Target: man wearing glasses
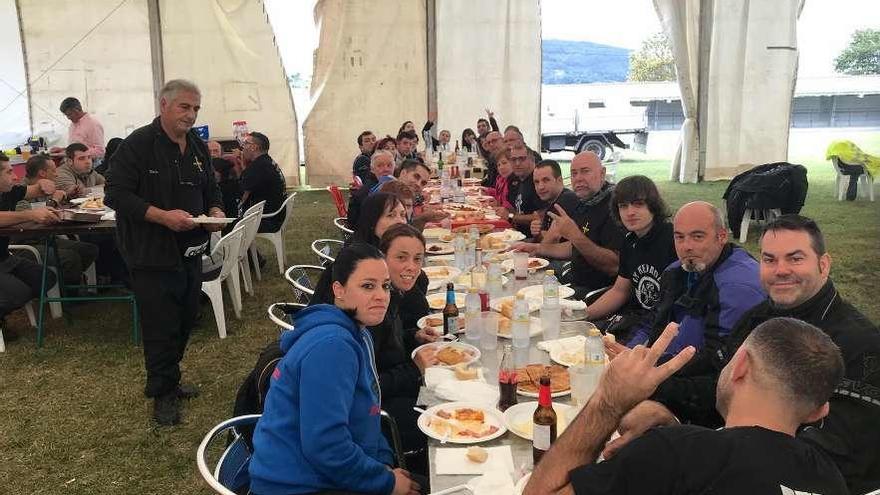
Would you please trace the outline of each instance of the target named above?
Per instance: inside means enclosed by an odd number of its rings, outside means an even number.
[[[268,137],[258,132],[251,132],[245,139],[243,143],[243,156],[246,165],[240,178],[240,185],[243,192],[241,202],[242,212],[253,205],[265,200],[264,213],[277,212],[284,200],[286,184],[282,171],[275,161],[268,154],[270,143]],[[260,225],[259,232],[277,232],[284,220],[286,212],[282,211],[275,216],[262,219]]]
[[[173,425],[180,422],[180,400],[195,397],[199,392],[194,386],[181,383],[180,363],[197,316],[201,283],[201,256],[207,249],[211,231],[220,230],[221,224],[197,224],[192,220],[197,216],[225,217],[220,191],[216,183],[207,146],[192,129],[200,109],[200,89],[190,81],[172,79],[162,88],[159,99],[160,115],[151,123],[132,132],[114,153],[106,185],[106,204],[116,211],[118,246],[131,272],[131,284],[138,303],[147,376],[145,395],[154,400],[153,416],[159,425]]]

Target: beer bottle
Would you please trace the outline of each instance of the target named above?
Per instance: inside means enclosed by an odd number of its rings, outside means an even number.
[[[458,332],[458,322],[459,312],[456,304],[454,288],[454,285],[451,281],[447,286],[446,304],[443,311],[444,333],[446,335],[452,335]]]
[[[557,416],[552,406],[551,397],[550,378],[549,371],[546,370],[540,379],[539,396],[539,401],[538,406],[533,415],[533,465],[536,466],[542,457],[550,447],[556,438],[557,432]]]
[[[498,373],[500,396],[497,408],[502,412],[517,403],[517,372],[513,362],[512,345],[508,344],[504,346],[503,354]]]

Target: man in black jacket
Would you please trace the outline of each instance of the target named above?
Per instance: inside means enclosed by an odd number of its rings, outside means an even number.
[[[138,302],[147,375],[145,395],[154,399],[154,417],[160,425],[172,425],[180,422],[180,399],[193,397],[199,393],[192,385],[181,385],[179,364],[197,315],[201,282],[201,256],[207,248],[211,230],[219,230],[221,224],[196,224],[193,218],[199,216],[224,217],[221,194],[215,180],[207,147],[191,129],[200,108],[200,91],[193,83],[183,80],[173,80],[166,83],[160,94],[160,115],[149,124],[136,130],[125,139],[113,157],[106,189],[106,203],[116,211],[118,245],[131,272],[132,287]]]
[[[729,346],[717,352],[713,371],[694,376],[674,376],[662,384],[650,400],[642,403],[624,418],[620,426],[621,440],[611,444],[605,453],[613,453],[624,443],[653,426],[674,423],[678,421],[715,427],[721,423],[715,409],[715,389],[719,372],[754,328],[766,320],[781,316],[801,319],[823,330],[841,350],[845,364],[845,375],[830,401],[830,414],[820,423],[803,428],[798,436],[823,450],[838,466],[853,494],[861,494],[880,488],[880,394],[880,331],[864,315],[843,299],[829,278],[831,259],[825,250],[824,239],[817,225],[810,219],[796,215],[783,215],[768,225],[761,240],[761,281],[770,298],[748,311],[732,329]]]

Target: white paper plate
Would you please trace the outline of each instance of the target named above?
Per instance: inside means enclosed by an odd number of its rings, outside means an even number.
[[[516,435],[529,441],[533,440],[531,432],[522,430],[523,425],[527,424],[531,425],[534,412],[538,406],[537,401],[530,401],[516,404],[507,409],[503,414],[505,425],[506,428]],[[574,407],[569,405],[558,403],[553,403],[552,405],[557,414],[557,439],[571,420],[568,416]],[[560,431],[560,419],[565,426]]]
[[[452,244],[446,243],[427,243],[425,253],[429,256],[435,255],[439,255],[454,254],[454,248]],[[430,251],[433,246],[437,250]]]
[[[445,284],[449,281],[453,280],[461,274],[461,270],[458,268],[450,266],[428,266],[422,268],[429,280],[428,290],[434,290],[445,287]],[[445,270],[445,275],[443,274]]]
[[[467,274],[461,274],[461,276],[451,280],[450,281],[454,282],[456,290],[462,290],[466,291],[470,288],[471,284],[471,277]],[[508,277],[502,275],[501,277],[502,285],[506,285],[509,281]]]
[[[229,224],[235,222],[238,218],[226,218],[204,217],[193,217],[192,219],[193,223],[200,224]]]
[[[446,291],[435,293],[426,296],[426,299],[431,309],[438,310],[442,310],[446,304]],[[460,310],[461,315],[465,307],[465,300],[466,294],[457,292],[455,294],[456,305]]]
[[[542,331],[542,327],[540,318],[535,317],[530,317],[530,327],[529,338],[541,335]],[[502,334],[499,330],[498,337],[508,339],[512,339],[512,334],[508,333]]]
[[[494,232],[486,235],[491,236],[503,241],[508,242],[513,242],[522,240],[526,238],[525,234],[514,229],[506,229],[499,232]]]
[[[449,234],[450,230],[444,228],[436,227],[431,228],[425,228],[422,232],[423,236],[427,239],[435,239],[445,234]]]
[[[515,486],[515,495],[522,495],[529,480],[532,472],[527,473],[518,480]]]
[[[536,260],[540,265],[534,268],[529,268],[529,272],[533,272],[544,269],[549,265],[549,261],[543,258],[529,257],[529,264]],[[502,261],[501,265],[509,271],[513,270],[514,264],[514,259],[508,259],[503,261]]]
[[[533,398],[538,398],[540,393],[534,392],[530,392],[524,391],[517,389],[517,394],[523,396]],[[567,396],[571,394],[571,389],[557,392],[551,392],[551,398],[557,398]]]
[[[516,294],[523,294],[526,299],[537,298],[535,299],[543,300],[543,286],[539,284],[523,287]],[[567,286],[559,285],[559,299],[567,299],[575,294],[575,290]]]
[[[584,349],[577,350],[573,349],[562,349],[554,348],[549,354],[551,360],[559,364],[567,367],[576,366],[582,366],[584,363]]]
[[[466,402],[452,402],[437,405],[427,409],[428,414],[424,414],[419,417],[417,423],[421,431],[431,438],[438,440],[443,440],[444,436],[439,434],[429,427],[429,421],[432,417],[429,414],[435,414],[439,411],[447,411],[451,413],[454,409],[467,408],[483,411],[486,424],[497,427],[497,431],[491,434],[480,438],[464,437],[449,437],[446,443],[461,444],[474,444],[489,441],[502,436],[507,430],[504,417],[498,409],[489,408],[482,404]]]
[[[506,301],[513,301],[515,296],[507,296],[499,298],[490,299],[490,308],[495,311],[500,313],[500,309],[502,304]],[[542,299],[536,299],[526,298],[530,313],[532,312],[539,311],[542,304]]]
[[[451,368],[461,365],[469,365],[480,359],[481,353],[479,349],[469,344],[461,342],[434,342],[432,343],[424,344],[414,349],[411,354],[411,358],[415,359],[416,354],[423,349],[434,348],[438,351],[442,348],[447,347],[453,347],[468,352],[472,355],[471,359],[455,365],[438,365],[438,367]]]

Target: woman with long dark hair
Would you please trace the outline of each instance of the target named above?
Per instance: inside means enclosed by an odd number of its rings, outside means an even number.
[[[273,373],[262,416],[253,435],[254,453],[249,467],[252,493],[257,495],[302,494],[326,491],[416,495],[420,488],[403,469],[389,469],[393,456],[382,433],[379,413],[382,401],[371,336],[366,327],[382,323],[389,304],[391,284],[387,266],[380,251],[373,246],[357,243],[344,248],[337,257],[332,269],[333,304],[315,305],[297,313],[294,329],[282,334],[281,349],[285,354]]]
[[[394,224],[407,222],[406,210],[399,197],[389,193],[378,192],[372,194],[364,201],[355,231],[348,242],[363,242],[378,248],[380,238],[387,228]]]
[[[472,152],[476,151],[477,141],[476,134],[471,128],[467,128],[463,130],[461,137],[461,146],[465,148],[468,152]]]

